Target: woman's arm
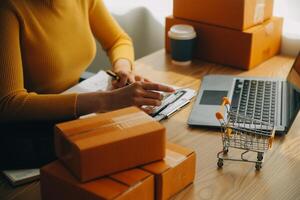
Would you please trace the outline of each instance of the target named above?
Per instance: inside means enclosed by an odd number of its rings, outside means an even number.
[[[14,13],[8,9],[0,8],[0,79],[0,122],[13,121],[40,120],[47,120],[56,121],[69,119],[73,119],[81,115],[99,111],[104,111],[109,109],[105,107],[107,104],[107,98],[104,99],[105,93],[91,93],[76,95],[78,94],[53,94],[41,95],[31,92],[29,93],[24,87],[23,68],[22,64],[19,29],[19,23]]]
[[[131,70],[133,69],[134,55],[133,45],[131,40],[129,36],[125,33],[114,19],[110,14],[106,8],[102,0],[92,0],[90,5],[89,16],[90,25],[93,33],[96,38],[101,44],[103,48],[107,51],[108,55],[113,66],[114,66],[116,61],[120,59],[124,59],[128,60],[130,64]]]
[[[116,88],[120,88],[126,85],[127,81],[132,83],[136,81],[133,64],[134,60],[134,54],[133,45],[131,40],[129,36],[125,33],[114,19],[110,14],[106,8],[102,0],[91,0],[92,4],[90,6],[89,15],[90,25],[94,35],[101,44],[103,48],[107,51],[109,57],[112,64],[113,71],[117,73],[120,78],[120,82],[113,82],[113,86]]]
[[[123,31],[116,21],[115,21],[106,8],[102,0],[91,0],[92,4],[90,6],[90,18],[89,18],[92,31],[94,35],[108,53],[110,60],[112,64],[113,71],[120,77],[120,81],[113,82],[113,86],[116,88],[120,88],[125,86],[127,82],[133,83],[136,81],[150,81],[138,75],[134,72],[134,68],[133,64],[134,60],[134,54],[133,45],[131,40],[127,34]]]
[[[19,23],[15,15],[11,11],[0,8],[0,79],[0,122],[16,121],[39,120],[47,120],[56,121],[69,119],[73,119],[82,115],[100,111],[104,111],[109,110],[107,102],[107,93],[91,93],[76,95],[78,94],[59,94],[39,95],[35,93],[28,93],[24,87],[23,82],[23,70],[20,46]]]
[[[75,104],[77,96],[76,94],[61,95],[39,95],[35,93],[28,93],[24,87],[23,72],[20,43],[19,28],[19,23],[14,13],[8,9],[0,7],[0,12],[0,86],[0,120],[3,121],[30,120],[62,120],[76,117],[75,109],[76,105]]]

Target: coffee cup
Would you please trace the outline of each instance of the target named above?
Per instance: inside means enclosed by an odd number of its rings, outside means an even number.
[[[183,65],[190,65],[193,57],[193,52],[195,47],[196,33],[193,27],[189,25],[182,24],[178,24],[171,27],[168,33],[169,39],[170,37],[171,48],[171,52],[172,62],[176,64]]]

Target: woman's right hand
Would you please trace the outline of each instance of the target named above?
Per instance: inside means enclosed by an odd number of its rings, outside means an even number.
[[[110,96],[110,103],[109,101],[110,110],[113,110],[122,108],[130,106],[135,106],[139,107],[144,106],[157,106],[161,105],[161,101],[163,100],[163,95],[158,92],[158,91],[163,92],[172,92],[176,91],[173,88],[163,85],[157,83],[149,82],[141,82],[139,81],[122,88],[111,91]],[[147,112],[151,111],[143,109]]]

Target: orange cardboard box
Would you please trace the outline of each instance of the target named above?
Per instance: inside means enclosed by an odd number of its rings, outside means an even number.
[[[201,59],[220,64],[233,66],[244,69],[250,69],[265,61],[278,53],[280,49],[283,19],[281,18],[275,17],[261,24],[244,31],[239,31],[231,29],[215,26],[205,24],[192,21],[179,19],[171,16],[166,18],[166,48],[167,52],[170,52],[170,39],[168,38],[167,33],[172,25],[179,24],[188,24],[193,26],[197,33],[195,56]]]
[[[273,11],[273,0],[174,0],[173,15],[176,17],[219,26],[240,30],[244,30],[249,28],[255,25],[259,24],[272,17]]]
[[[165,155],[166,132],[163,126],[141,110],[135,107],[130,107],[123,109],[98,115],[93,117],[57,124],[55,128],[55,149],[58,157],[73,174],[83,182],[103,176],[151,162],[163,159]]]
[[[155,178],[155,195],[157,200],[163,200],[168,199],[180,191],[193,182],[195,175],[196,156],[193,150],[188,149],[174,144],[168,143],[166,151],[166,156],[164,160],[152,163],[141,167],[144,170],[154,174]]]
[[[41,169],[41,195],[43,200],[93,200],[116,199],[120,200],[137,199],[154,200],[154,178],[151,174],[139,169],[132,169],[107,177],[96,179],[90,182],[84,183],[79,182],[59,161],[56,161],[47,165]]]

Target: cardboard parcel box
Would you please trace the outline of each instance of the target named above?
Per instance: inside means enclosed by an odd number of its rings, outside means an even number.
[[[41,169],[41,195],[43,200],[91,200],[114,199],[122,200],[126,199],[137,199],[154,200],[154,176],[140,169],[132,169],[109,176],[94,180],[90,182],[84,183],[79,182],[59,161],[56,161],[47,165]]]
[[[173,13],[175,17],[186,19],[209,24],[216,25],[239,30],[244,30],[249,28],[255,25],[259,24],[272,17],[273,9],[273,0],[174,0]]]
[[[155,175],[155,195],[157,200],[163,200],[168,199],[180,191],[193,182],[195,175],[196,156],[193,150],[188,149],[174,144],[168,143],[166,151],[166,156],[164,160],[152,163],[141,167],[142,169],[151,173]]]
[[[167,35],[170,27],[176,24],[188,24],[193,26],[197,33],[195,56],[201,59],[220,64],[233,66],[244,69],[250,69],[265,61],[278,53],[280,49],[283,19],[281,18],[275,17],[268,21],[244,31],[239,31],[231,29],[185,20],[179,19],[171,16],[166,18],[166,48],[167,52],[170,52],[170,40]]]
[[[83,182],[99,177],[134,167],[154,161],[163,159],[165,155],[165,148],[166,136],[164,127],[148,115],[136,107],[127,108],[107,113],[88,118],[76,120],[56,125],[55,132],[55,149],[58,157],[73,174]]]

